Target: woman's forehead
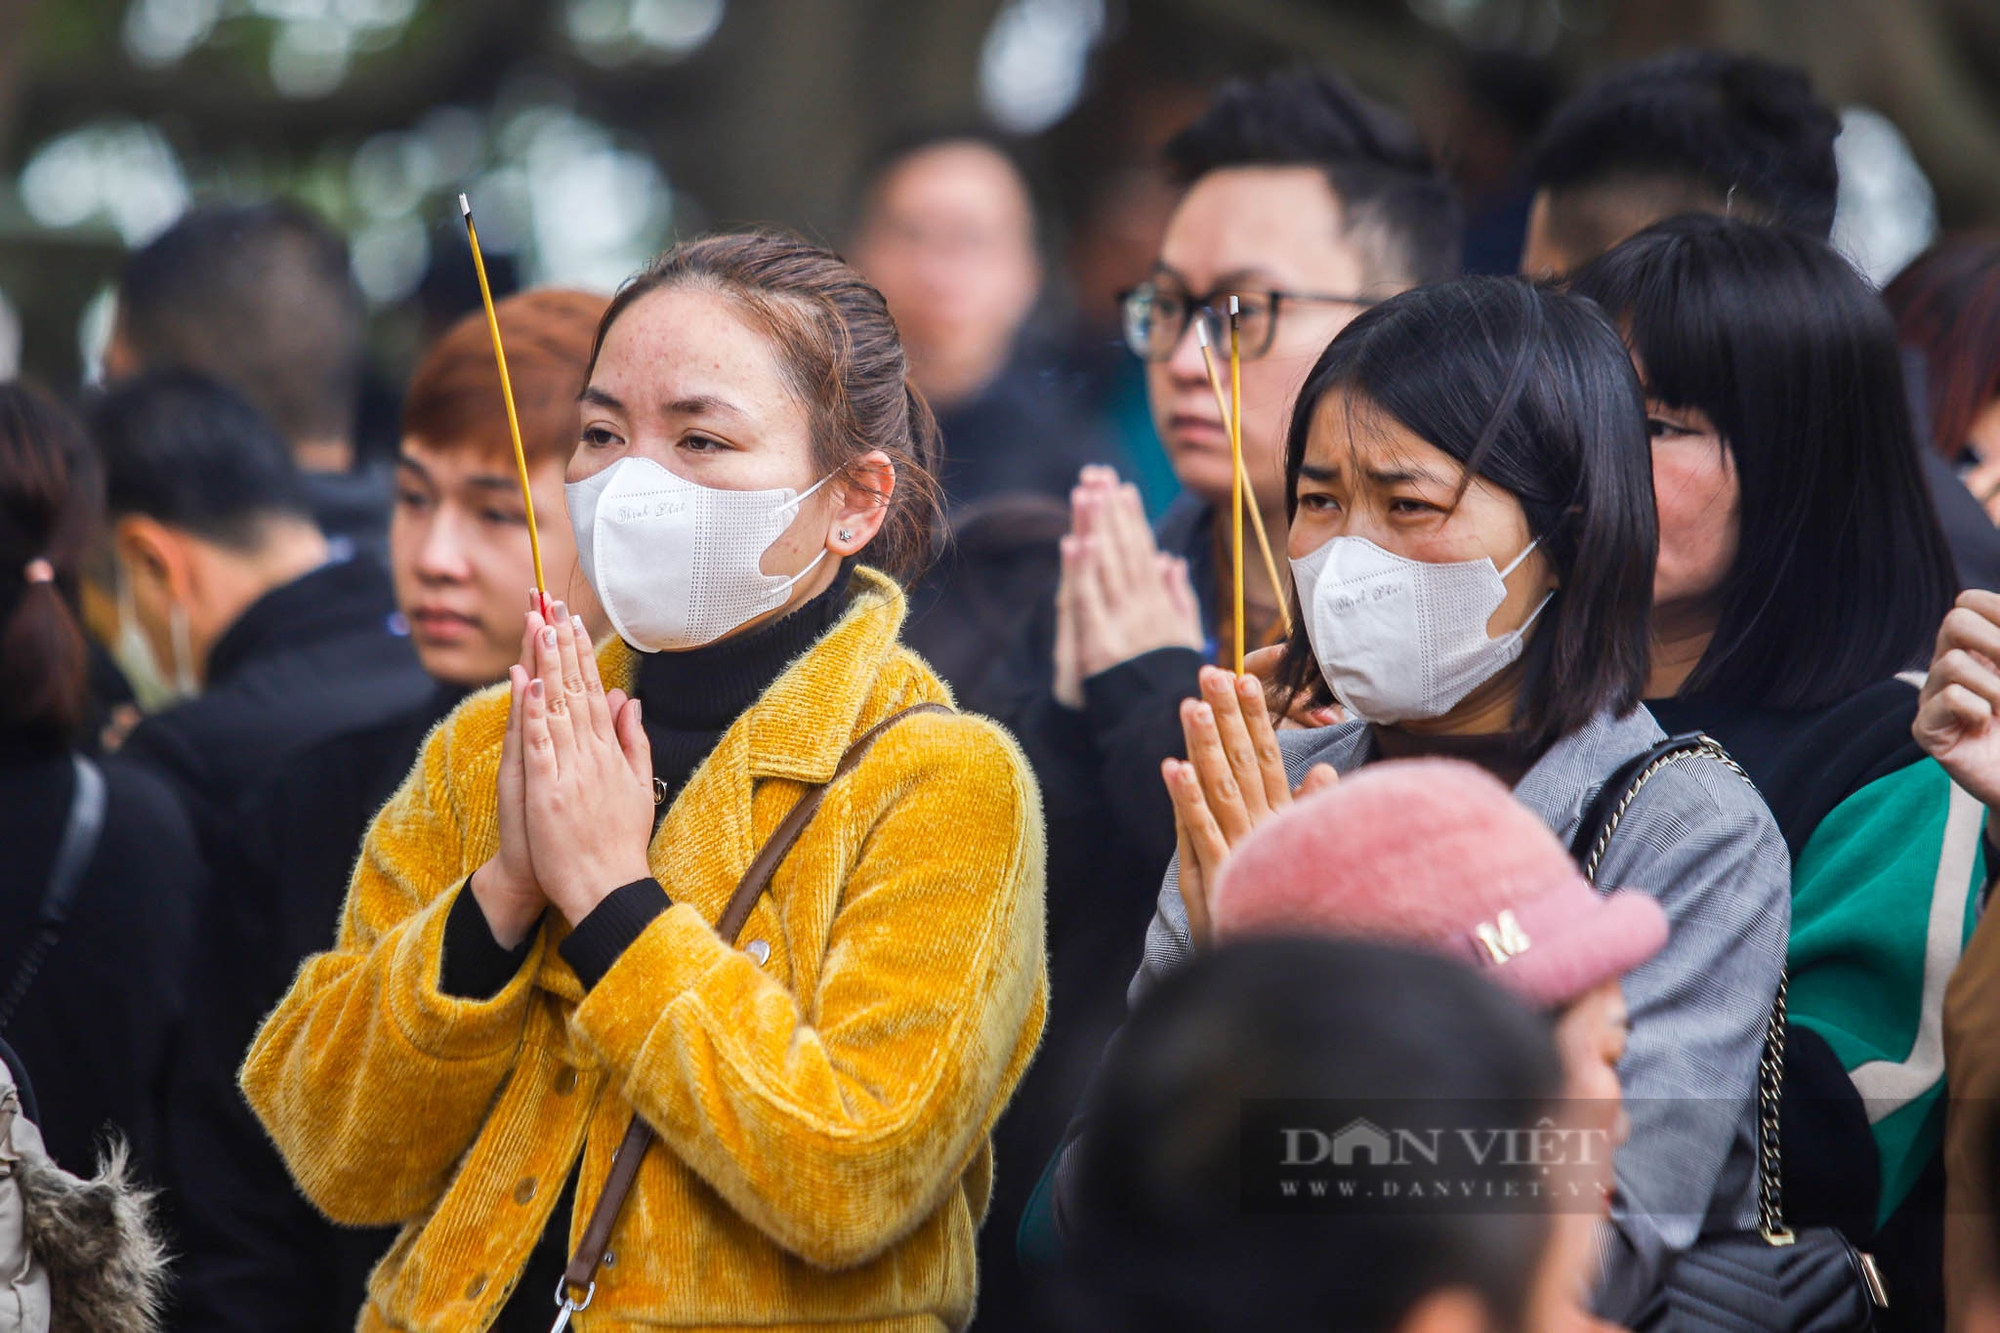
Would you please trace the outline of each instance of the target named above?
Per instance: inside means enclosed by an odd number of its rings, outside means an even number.
[[[734,303],[716,293],[693,289],[667,289],[646,294],[620,315],[608,331],[591,378],[591,388],[606,391],[633,410],[657,409],[673,402],[712,400],[734,404],[750,412],[769,408],[791,397],[769,338]]]
[[[1336,391],[1328,393],[1315,408],[1305,451],[1305,461],[1317,469],[1332,469],[1385,480],[1402,478],[1456,485],[1465,473],[1462,465],[1452,456],[1428,442],[1365,396]]]

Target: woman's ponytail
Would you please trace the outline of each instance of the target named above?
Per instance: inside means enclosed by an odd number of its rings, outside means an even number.
[[[54,398],[38,388],[17,382],[0,384],[0,733],[32,732],[68,738],[87,721],[89,702],[88,644],[75,607],[77,571],[95,535],[102,505],[100,473],[80,425]]]

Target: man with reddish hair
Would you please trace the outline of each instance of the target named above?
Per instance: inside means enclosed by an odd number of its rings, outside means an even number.
[[[423,706],[332,737],[289,765],[242,812],[249,864],[235,885],[215,895],[198,930],[186,1035],[168,1109],[180,1230],[182,1300],[177,1327],[193,1330],[349,1330],[365,1298],[365,1280],[395,1232],[334,1228],[306,1203],[236,1089],[236,1069],[263,1015],[277,1004],[302,960],[331,942],[356,854],[373,817],[411,768],[423,738],[466,694],[502,678],[519,653],[520,622],[534,578],[523,502],[490,334],[482,312],[459,320],[426,354],[406,390],[389,544],[396,600],[421,664],[437,685]],[[564,599],[598,636],[605,631],[600,609],[578,566],[563,490],[564,472],[579,431],[578,399],[605,298],[576,291],[542,290],[512,296],[498,305],[550,595]]]
[[[488,327],[477,314],[457,322],[424,357],[406,392],[390,540],[397,597],[424,668],[434,677],[469,691],[502,678],[520,653],[520,618],[534,577],[519,485]],[[605,299],[578,291],[541,290],[508,298],[499,309],[550,597],[564,600],[599,636],[606,631],[595,595],[578,565],[563,492],[564,473],[579,432],[577,398]]]

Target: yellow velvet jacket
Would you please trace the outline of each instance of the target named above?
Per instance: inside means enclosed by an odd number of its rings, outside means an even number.
[[[673,900],[587,994],[555,947],[568,927],[551,911],[520,973],[490,1001],[458,999],[440,991],[443,928],[458,885],[497,849],[495,782],[507,707],[504,688],[471,697],[428,738],[415,770],[376,819],[359,858],[334,949],[309,960],[249,1051],[240,1084],[307,1196],[335,1222],[405,1228],[374,1274],[360,1328],[455,1333],[485,1329],[516,1281],[580,1150],[583,1164],[570,1234],[574,1246],[635,1110],[659,1135],[628,1198],[580,1330],[699,1328],[934,1330],[967,1322],[976,1290],[974,1237],[991,1193],[990,1129],[1031,1058],[1045,1015],[1044,851],[1039,799],[1026,761],[1005,731],[975,716],[924,713],[901,721],[832,789],[740,937],[769,943],[765,963],[718,940],[711,926],[749,862],[808,784],[826,781],[849,744],[878,720],[920,701],[950,702],[947,687],[897,640],[905,600],[891,580],[864,568],[846,614],[730,727],[671,808],[650,845],[651,870]],[[606,685],[632,686],[635,654],[615,639],[598,652]]]

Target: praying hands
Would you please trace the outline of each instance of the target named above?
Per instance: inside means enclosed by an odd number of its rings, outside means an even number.
[[[650,745],[641,726],[641,705],[621,690],[604,691],[588,633],[562,602],[554,602],[546,619],[537,609],[527,612],[521,662],[509,669],[511,699],[498,779],[500,850],[473,876],[473,889],[498,944],[511,948],[527,937],[549,904],[575,925],[612,890],[651,874],[646,857],[654,815]]]
[[[1277,737],[1266,706],[1264,685],[1251,675],[1238,676],[1209,666],[1200,672],[1201,698],[1182,702],[1181,717],[1189,760],[1164,760],[1161,773],[1174,803],[1180,889],[1186,909],[1191,941],[1204,946],[1211,936],[1210,894],[1224,859],[1257,826],[1299,797],[1331,786],[1339,779],[1331,765],[1315,764],[1295,791],[1289,783]]]
[[[1055,650],[1055,698],[1069,708],[1082,707],[1082,680],[1149,652],[1166,647],[1202,648],[1204,639],[1200,613],[1184,560],[1163,554],[1157,548],[1136,487],[1120,481],[1111,467],[1085,467],[1071,497],[1073,530],[1062,539]]]

